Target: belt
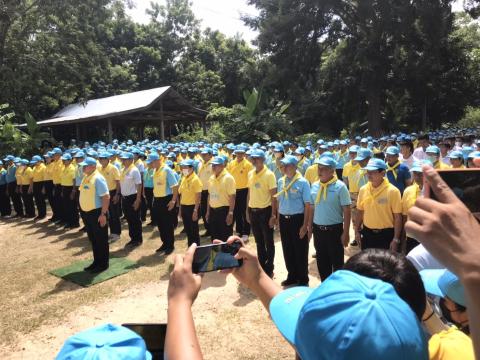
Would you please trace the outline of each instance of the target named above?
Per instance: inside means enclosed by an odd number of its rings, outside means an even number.
[[[250,208],[249,207],[250,211],[255,212],[264,211],[270,207],[266,207],[264,208]]]
[[[283,215],[281,214],[279,215],[285,219],[291,219],[295,217],[302,216],[303,218],[304,214],[302,213],[298,214],[288,215]]]
[[[343,227],[343,224],[325,225],[320,225],[314,224],[315,227],[321,231],[330,231],[338,229],[339,227]]]
[[[363,230],[372,232],[373,233],[378,234],[384,232],[393,230],[393,228],[377,229],[371,229],[367,227],[366,228],[364,225]]]

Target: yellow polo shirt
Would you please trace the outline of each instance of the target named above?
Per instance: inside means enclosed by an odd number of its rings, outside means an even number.
[[[35,165],[33,169],[33,182],[43,182],[45,179],[46,166],[44,163],[40,163],[36,165]]]
[[[99,169],[100,174],[104,177],[107,182],[108,187],[109,191],[116,190],[117,186],[117,181],[120,181],[120,172],[117,167],[116,167],[111,163],[110,163],[105,167],[106,168],[102,167]]]
[[[348,174],[346,177],[348,178],[348,183],[349,191],[352,193],[358,193],[360,189],[360,181],[362,177],[367,173],[364,169],[363,171],[361,167],[358,163],[354,165],[353,164],[350,170],[349,169]],[[343,172],[342,176],[345,176],[344,174]]]
[[[342,175],[343,178],[347,178],[349,175],[352,169],[353,165],[351,160],[344,164]]]
[[[304,176],[310,184],[311,185],[315,182],[319,180],[318,173],[318,164],[314,164],[310,166],[309,166],[305,172],[305,174]]]
[[[66,166],[64,166],[61,175],[60,184],[63,186],[73,186],[75,181],[76,173],[76,168],[74,164],[70,162],[70,165]]]
[[[236,160],[231,161],[227,166],[227,171],[234,177],[236,184],[237,189],[244,189],[248,187],[248,174],[254,167],[249,161],[244,158],[243,160],[239,162]]]
[[[232,175],[228,173],[225,168],[218,177],[212,175],[209,180],[208,187],[209,195],[210,199],[209,203],[210,207],[215,208],[229,206],[229,197],[236,194],[236,184],[234,179]]]
[[[61,184],[61,179],[64,168],[64,165],[61,159],[55,161],[53,166],[53,170],[52,175],[53,173],[52,179],[54,184]]]
[[[46,167],[44,175],[44,180],[47,181],[52,181],[53,179],[53,175],[55,168],[55,163],[52,161],[46,165]]]
[[[387,183],[386,187],[381,185],[375,189],[368,183],[360,188],[357,203],[357,209],[364,212],[363,218],[363,222],[365,226],[371,229],[379,229],[394,228],[394,219],[393,214],[402,214],[402,204],[400,192],[396,187],[388,182],[388,180],[384,179]]]
[[[420,190],[417,184],[413,184],[405,188],[402,198],[402,215],[407,216],[408,211],[415,203],[419,195],[420,191]]]
[[[16,174],[17,180],[17,185],[30,185],[30,180],[34,179],[33,178],[33,170],[29,167],[28,166],[24,168],[24,170]]]
[[[199,177],[194,172],[187,177],[182,177],[181,182],[179,188],[179,194],[181,195],[180,204],[183,205],[195,205],[196,201],[196,195],[202,192],[203,185]]]
[[[93,173],[88,176],[84,176],[81,183],[79,187],[79,204],[82,211],[87,212],[96,209],[101,208],[102,204],[102,197],[109,194],[107,185],[106,181],[100,173],[96,169]]]
[[[271,206],[271,197],[272,199],[271,190],[277,189],[277,184],[276,179],[274,173],[265,166],[258,174],[255,169],[251,171],[248,175],[249,183],[248,181],[249,195],[249,202],[248,206],[251,208],[266,208]]]
[[[452,167],[449,165],[444,163],[444,162],[439,160],[434,166],[434,169],[438,169],[440,170],[445,169],[449,169]]]
[[[211,160],[210,160],[206,163],[202,163],[202,165],[198,173],[198,175],[203,185],[202,191],[203,190],[208,190],[208,185],[210,177],[213,175],[213,172],[211,164]]]

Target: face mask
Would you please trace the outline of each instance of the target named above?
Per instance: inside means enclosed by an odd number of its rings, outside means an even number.
[[[274,155],[276,159],[277,159],[281,158],[282,154],[283,153],[279,153],[275,152]]]
[[[190,174],[190,170],[188,169],[182,169],[182,172],[183,176],[188,176]]]
[[[427,156],[427,159],[433,164],[438,161],[438,158],[435,156]]]

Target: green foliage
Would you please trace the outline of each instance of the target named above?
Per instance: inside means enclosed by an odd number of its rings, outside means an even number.
[[[480,127],[480,107],[473,107],[469,106],[466,108],[466,112],[464,116],[458,123],[459,127],[469,128],[473,128]]]
[[[227,141],[230,141],[230,137],[225,134],[222,126],[218,123],[212,123],[208,125],[207,134],[205,135],[203,134],[203,130],[197,127],[193,131],[189,132],[184,132],[179,134],[171,139],[174,142],[191,142],[202,141],[210,143],[223,143]]]
[[[15,116],[15,113],[9,110],[9,104],[2,104],[0,107],[0,154],[14,153],[15,154],[22,155],[25,151],[24,145],[27,135],[21,131],[12,124],[12,120]]]

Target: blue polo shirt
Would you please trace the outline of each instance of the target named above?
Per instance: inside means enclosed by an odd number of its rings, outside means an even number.
[[[280,194],[277,198],[279,205],[279,213],[282,215],[288,215],[303,214],[304,212],[305,203],[311,203],[310,198],[310,187],[309,183],[305,178],[301,177],[294,183],[288,191],[288,200],[284,193]],[[278,180],[278,185],[277,189],[279,193],[283,189],[284,177],[283,177]],[[292,179],[286,178],[286,187],[288,187]]]
[[[80,186],[83,179],[83,167],[82,165],[78,165],[76,170],[75,177],[75,186],[79,187]]]
[[[344,165],[350,160],[348,149],[342,156],[339,151],[338,153],[337,151],[335,158],[337,162],[336,170],[337,169],[343,169]]]
[[[400,164],[398,168],[396,168],[397,176],[397,177],[396,181],[394,176],[393,171],[387,171],[386,174],[387,178],[391,184],[398,188],[400,191],[402,195],[404,191],[406,186],[405,181],[410,179],[411,178],[411,174],[407,165],[403,164]]]
[[[0,172],[0,185],[6,185],[7,181],[6,183],[6,177],[7,171],[5,169],[1,169]]]
[[[17,166],[13,165],[7,168],[6,181],[8,183],[15,182],[16,180],[16,176],[15,178],[16,172],[16,167]]]
[[[326,226],[331,225],[339,224],[343,223],[343,206],[347,206],[351,205],[351,200],[349,192],[345,184],[341,180],[337,180],[335,183],[331,184],[327,187],[327,195],[326,199],[323,198],[324,194],[323,194],[320,202],[315,205],[315,202],[320,186],[318,181],[313,184],[311,188],[311,203],[314,204],[314,216],[313,220],[314,224]]]
[[[153,176],[155,169],[147,168],[143,174],[144,187],[147,188],[153,188],[154,186]]]

